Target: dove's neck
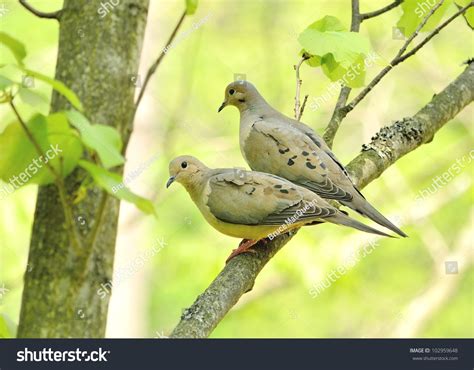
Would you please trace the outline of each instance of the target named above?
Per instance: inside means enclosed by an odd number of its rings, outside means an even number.
[[[207,173],[209,171],[201,170],[197,172],[183,184],[189,194],[195,203],[198,203],[199,200],[207,182],[207,178],[209,177]]]

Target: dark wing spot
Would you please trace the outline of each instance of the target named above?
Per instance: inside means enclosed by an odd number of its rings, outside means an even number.
[[[251,195],[255,192],[256,188],[255,187],[251,187],[253,188],[248,192],[246,193],[249,195]]]
[[[308,156],[310,154],[308,152],[304,151],[302,151],[302,155],[304,156]]]
[[[288,152],[289,150],[289,148],[283,149],[280,148],[279,151],[280,154],[284,154]]]
[[[324,163],[320,163],[321,168],[326,169],[327,168],[325,164]]]
[[[274,187],[278,189],[282,188],[282,185],[278,184],[279,185],[274,185]]]
[[[241,103],[245,102],[245,99],[239,99],[239,102],[243,102]]]
[[[296,159],[297,157],[297,155],[293,155],[295,156],[291,157],[291,159]]]
[[[313,140],[318,147],[321,148],[321,143],[313,137]]]
[[[289,191],[285,189],[281,189],[280,192],[286,194],[290,193],[289,192]]]
[[[287,163],[288,166],[290,166],[294,165],[295,162],[291,159],[289,159]]]
[[[311,169],[316,169],[316,166],[312,165],[310,162],[306,162],[306,166]]]

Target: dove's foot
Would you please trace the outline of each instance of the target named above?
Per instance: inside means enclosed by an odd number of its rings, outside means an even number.
[[[243,239],[240,243],[238,248],[233,250],[229,257],[227,258],[226,263],[227,263],[233,258],[238,255],[242,253],[256,253],[253,249],[249,249],[259,241],[257,240]]]

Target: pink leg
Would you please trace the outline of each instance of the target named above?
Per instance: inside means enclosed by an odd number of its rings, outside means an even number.
[[[256,251],[249,249],[259,241],[255,240],[243,239],[240,243],[238,248],[233,250],[229,257],[227,258],[226,263],[227,263],[233,258],[238,255],[242,253],[247,253],[251,252],[252,253],[256,253],[254,252]]]

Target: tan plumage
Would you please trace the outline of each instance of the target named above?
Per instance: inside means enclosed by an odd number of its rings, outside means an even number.
[[[226,168],[220,169],[211,169],[192,156],[181,156],[171,161],[169,167],[170,177],[167,186],[175,181],[181,183],[186,189],[208,223],[222,233],[227,235],[256,241],[266,237],[275,232],[290,219],[296,221],[287,225],[283,232],[306,225],[322,222],[329,222],[343,225],[367,232],[387,236],[387,235],[350,218],[314,193],[302,187],[293,184],[285,179],[265,173]]]
[[[225,92],[225,99],[219,110],[230,104],[236,106],[240,112],[240,146],[242,154],[252,170],[270,173],[283,177],[314,192],[323,198],[336,200],[378,223],[402,236],[407,236],[381,214],[370,204],[353,184],[345,169],[323,140],[311,128],[304,124],[285,116],[270,106],[251,83],[244,81],[237,81],[228,85]]]

